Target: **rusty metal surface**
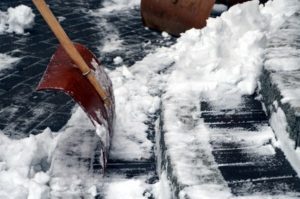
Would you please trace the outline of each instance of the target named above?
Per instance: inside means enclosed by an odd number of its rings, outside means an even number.
[[[103,73],[100,80],[101,82],[106,81],[106,85],[109,85],[107,91],[111,97],[112,103],[111,107],[106,108],[102,100],[88,80],[88,79],[83,76],[80,71],[72,61],[61,46],[58,47],[51,60],[44,74],[42,79],[39,84],[37,90],[46,90],[50,89],[63,91],[72,97],[83,109],[87,114],[95,126],[95,121],[99,124],[104,124],[109,130],[110,134],[112,134],[113,127],[114,111],[114,101],[112,88],[112,84],[109,79],[107,75],[104,71],[100,63],[95,56],[88,49],[83,46],[79,44],[75,44],[75,46],[86,62],[91,69],[95,70],[94,66],[96,64],[91,64],[94,59],[97,63],[99,68],[96,69],[98,71],[102,71]]]
[[[144,25],[152,29],[156,29],[161,31],[165,31],[173,35],[177,36],[181,33],[189,29],[194,28],[201,28],[206,25],[206,21],[210,14],[213,6],[216,0],[141,0],[141,13]]]

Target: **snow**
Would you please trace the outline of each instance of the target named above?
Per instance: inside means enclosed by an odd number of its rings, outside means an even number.
[[[158,83],[160,80],[155,73],[168,65],[169,63],[167,59],[165,59],[165,63],[161,63],[160,65],[152,66],[153,58],[150,56],[145,58],[142,63],[138,63],[130,68],[123,66],[109,73],[113,83],[116,102],[116,118],[115,129],[112,146],[111,145],[110,155],[112,158],[125,160],[148,159],[151,157],[151,150],[153,145],[147,137],[147,132],[148,127],[145,123],[149,120],[149,116],[157,111],[159,107],[160,101],[159,97],[153,95],[149,85]],[[158,89],[159,87],[153,89]]]
[[[229,198],[233,197],[214,160],[210,143],[210,137],[212,130],[205,126],[200,116],[201,108],[199,103],[200,99],[212,101],[217,108],[228,108],[238,106],[243,95],[249,95],[254,93],[263,64],[266,41],[270,33],[280,26],[288,16],[293,14],[297,0],[277,0],[267,3],[265,7],[259,5],[257,0],[234,6],[217,18],[208,20],[207,27],[201,30],[192,29],[183,34],[174,46],[160,48],[132,66],[123,65],[112,71],[107,71],[113,83],[116,102],[116,111],[115,132],[111,146],[110,157],[114,159],[129,160],[140,160],[149,159],[152,155],[153,144],[147,137],[147,124],[153,114],[162,108],[167,154],[171,157],[172,166],[179,182],[185,187],[180,193],[180,197],[199,198],[199,193],[204,198]],[[93,133],[94,128],[81,109],[76,108],[71,118],[63,129],[57,134],[47,129],[42,134],[19,140],[12,140],[0,133],[0,198],[41,198],[49,196],[67,198],[74,196],[96,196],[104,183],[106,198],[147,198],[148,191],[152,192],[159,198],[171,199],[170,186],[166,175],[163,171],[159,182],[152,187],[145,182],[146,177],[135,179],[126,179],[116,176],[107,179],[99,175],[91,173],[86,166],[78,163],[77,157],[90,158],[100,138],[83,130],[89,130]],[[100,13],[108,13],[137,6],[139,1],[122,0],[118,2],[114,1],[106,1]],[[121,47],[121,42],[116,31],[112,28],[113,35],[108,34],[107,42],[102,49],[108,53]],[[67,156],[70,150],[74,156]],[[104,132],[99,130],[100,135]]]
[[[115,60],[113,60],[115,65],[118,65],[122,63],[123,61],[123,59],[119,56],[118,56],[113,59]]]
[[[215,3],[217,4],[214,4],[212,11],[212,13],[219,15],[228,10],[228,6],[224,5],[225,4],[221,4]]]
[[[103,46],[100,51],[101,52],[107,53],[115,51],[123,47],[122,46],[123,41],[120,39],[119,38],[118,34],[110,34],[105,38]]]
[[[6,12],[0,11],[0,34],[9,33],[23,34],[25,33],[25,29],[28,29],[32,27],[34,23],[34,19],[35,15],[30,7],[24,5],[20,5],[14,8],[10,7]]]
[[[14,66],[12,65],[15,64],[18,60],[19,62],[20,58],[13,57],[9,55],[1,53],[0,54],[0,74],[2,70],[8,69]]]
[[[42,134],[35,136],[31,136],[28,138],[20,140],[12,140],[7,137],[1,131],[0,136],[0,161],[1,165],[0,176],[0,198],[46,198],[42,196],[49,195],[49,189],[46,185],[50,179],[46,171],[48,162],[52,155],[52,151],[56,141],[56,137],[51,133],[49,129],[46,129]]]
[[[154,195],[156,199],[172,199],[171,183],[170,182],[167,178],[167,173],[166,175],[165,171],[160,174],[160,179],[154,186]]]
[[[106,199],[122,199],[126,198],[139,199],[145,199],[149,198],[145,196],[144,193],[146,184],[141,181],[142,180],[134,179],[130,179],[126,180],[115,182],[110,183],[105,194],[106,195]]]
[[[62,22],[66,20],[66,17],[62,16],[58,16],[57,18],[59,22]]]
[[[103,14],[100,8],[100,12],[99,10],[90,10],[88,13],[93,16],[94,16],[97,23],[101,32],[105,32],[106,33],[104,38],[102,42],[104,42],[98,48],[99,52],[104,53],[110,53],[123,48],[123,41],[124,40],[120,39],[118,29],[111,24],[107,22],[107,21],[103,16]]]
[[[139,6],[140,2],[140,0],[108,0],[103,2],[103,7],[98,10],[101,14],[109,14],[113,12],[119,11],[127,9],[131,9],[136,7]]]
[[[256,88],[259,75],[262,69],[263,51],[266,41],[265,32],[268,28],[268,22],[266,17],[260,11],[257,0],[247,3],[238,5],[233,7],[227,12],[217,19],[210,18],[207,23],[207,27],[201,30],[192,29],[188,31],[179,38],[176,44],[172,47],[176,71],[174,71],[169,80],[170,92],[185,92],[186,87],[193,90],[196,93],[202,93],[201,98],[207,97],[212,101],[218,102],[218,106],[225,107],[235,107],[240,101],[242,95],[249,95],[253,94]]]

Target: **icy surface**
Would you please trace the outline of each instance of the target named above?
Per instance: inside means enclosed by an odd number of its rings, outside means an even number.
[[[25,33],[25,29],[28,29],[32,27],[34,23],[34,18],[35,16],[30,7],[24,5],[20,5],[14,8],[8,8],[7,12],[0,11],[0,34],[2,34],[6,32],[10,33],[23,34]]]
[[[12,56],[1,53],[0,54],[0,74],[2,70],[11,68],[13,65],[15,63],[20,60],[20,58],[12,57]]]

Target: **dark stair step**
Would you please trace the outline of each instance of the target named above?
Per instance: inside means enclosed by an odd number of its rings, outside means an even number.
[[[213,132],[210,137],[210,143],[213,148],[213,150],[228,150],[252,148],[257,148],[271,143],[272,136],[268,135],[268,131],[272,131],[269,127],[265,125],[266,126],[260,125],[262,126],[257,126],[257,131],[251,131],[239,128],[217,129],[217,128],[212,131]]]
[[[234,110],[241,111],[249,111],[262,110],[262,106],[260,101],[256,100],[255,99],[250,97],[250,98],[245,97],[243,100],[243,103]],[[216,109],[212,104],[211,102],[203,101],[200,102],[201,107],[201,111],[205,112],[208,111],[215,111]],[[221,109],[217,111],[223,112],[223,111],[227,112],[229,110],[223,109]]]
[[[284,154],[280,149],[276,148],[274,155],[259,155],[260,151],[256,151],[252,154],[243,153],[243,150],[234,150],[218,151],[214,151],[214,156],[217,163],[220,164],[219,168],[223,176],[226,181],[252,180],[262,178],[271,178],[281,176],[296,176],[297,174],[293,169],[290,164],[285,158]]]
[[[283,176],[281,177],[264,179],[260,179],[251,181],[243,181],[231,182],[227,185],[231,188],[233,194],[241,196],[250,195],[257,193],[262,194],[264,193],[269,196],[270,195],[277,195],[281,194],[284,195],[288,195],[289,192],[295,192],[290,195],[297,197],[300,197],[300,181],[298,177],[287,176]]]
[[[106,172],[107,175],[114,174],[119,174],[126,175],[127,178],[131,178],[136,176],[152,174],[154,176],[156,176],[156,167],[155,162],[135,161],[128,162],[122,161],[109,161],[107,165]]]
[[[257,131],[259,130],[258,126],[263,125],[268,125],[268,122],[266,121],[251,121],[253,122],[248,122],[238,123],[234,122],[226,123],[211,123],[207,125],[211,128],[229,129],[233,129],[232,128],[244,130],[251,131]]]
[[[222,142],[218,140],[215,140],[210,142],[211,146],[212,145],[214,152],[212,153],[216,153],[216,156],[221,156],[222,153],[235,153],[235,150],[241,150],[239,151],[248,150],[253,150],[268,144],[272,141],[267,141],[263,143],[259,143],[255,144],[256,143],[252,143],[246,144],[248,143],[235,143],[234,141],[232,142]]]
[[[226,123],[237,124],[242,123],[267,121],[267,117],[263,111],[254,111],[252,112],[237,112],[233,113],[219,112],[206,112],[202,113],[201,117],[203,118],[205,123],[212,123],[217,124]]]

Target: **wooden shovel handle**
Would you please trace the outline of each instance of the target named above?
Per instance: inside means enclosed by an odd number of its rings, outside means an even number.
[[[82,57],[75,47],[70,39],[65,32],[60,24],[55,17],[52,12],[49,8],[44,0],[32,0],[36,7],[39,11],[50,28],[57,38],[64,49],[70,57],[74,63],[78,66],[84,76],[86,76],[106,105],[110,105],[110,102],[109,97],[104,90],[97,80],[95,76],[91,71],[91,70]]]

